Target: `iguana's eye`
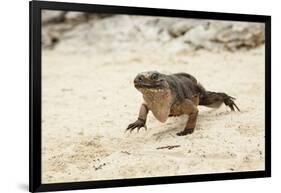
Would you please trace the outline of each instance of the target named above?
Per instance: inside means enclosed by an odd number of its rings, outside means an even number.
[[[144,77],[145,76],[141,75],[140,76],[139,75],[137,79],[139,80],[137,81],[143,81]]]
[[[158,75],[157,73],[153,73],[151,76],[152,81],[153,80],[157,80],[159,76]]]

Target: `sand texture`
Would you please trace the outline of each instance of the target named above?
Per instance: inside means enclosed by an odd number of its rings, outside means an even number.
[[[63,44],[59,50],[43,50],[42,66],[42,182],[46,183],[69,182],[80,181],[182,175],[260,170],[264,170],[264,105],[264,45],[253,49],[231,52],[222,50],[216,52],[201,50],[194,52],[179,52],[170,54],[162,51],[161,47],[152,51],[141,49],[137,52],[130,51],[116,52],[95,52],[73,53],[63,50]],[[175,133],[182,130],[187,120],[187,116],[172,117],[165,123],[158,122],[150,112],[147,122],[148,130],[143,129],[139,132],[124,133],[127,125],[136,120],[143,96],[133,87],[133,79],[138,72],[156,70],[163,73],[187,72],[195,76],[206,89],[212,91],[221,91],[237,98],[236,103],[240,108],[242,112],[232,112],[223,105],[218,110],[199,106],[199,117],[195,132],[187,136],[178,137]],[[173,148],[160,148],[166,146],[177,146]]]

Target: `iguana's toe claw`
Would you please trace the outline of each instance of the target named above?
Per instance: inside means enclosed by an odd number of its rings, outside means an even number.
[[[137,128],[138,133],[140,129],[140,128],[144,127],[146,130],[145,120],[138,119],[138,120],[133,123],[129,124],[126,130],[127,132],[129,130],[131,132],[135,129]]]
[[[192,134],[194,132],[194,128],[185,128],[184,130],[177,133],[175,133],[179,136],[183,136],[185,135]]]
[[[237,105],[236,105],[234,101],[236,99],[232,97],[227,98],[224,102],[225,104],[225,105],[229,106],[231,110],[231,111],[235,111],[235,107],[239,112],[240,110]]]
[[[131,124],[130,123],[125,131],[130,131],[131,132],[138,126],[134,123]]]

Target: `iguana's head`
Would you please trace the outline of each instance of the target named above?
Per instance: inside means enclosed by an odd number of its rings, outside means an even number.
[[[169,85],[165,77],[167,76],[156,71],[146,71],[148,72],[144,72],[140,73],[135,77],[134,82],[135,87],[142,93],[145,94],[158,92],[165,91],[169,90]]]

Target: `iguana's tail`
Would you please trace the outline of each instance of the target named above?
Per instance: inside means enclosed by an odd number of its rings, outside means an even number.
[[[235,98],[224,93],[219,92],[215,92],[207,91],[199,84],[198,85],[198,89],[200,90],[199,105],[201,105],[213,108],[219,108],[222,104],[223,103],[227,106],[233,111],[235,111],[235,107],[239,112],[240,110],[236,104],[234,102]]]

